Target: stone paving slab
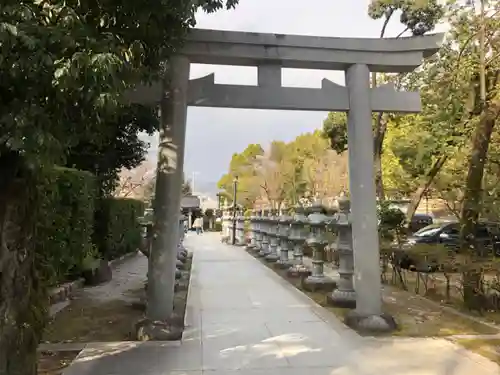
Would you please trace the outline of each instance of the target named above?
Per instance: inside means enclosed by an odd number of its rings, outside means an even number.
[[[228,375],[448,375],[469,375],[478,371],[484,375],[500,374],[497,364],[443,339],[380,339],[360,337],[307,297],[243,250],[220,243],[219,235],[206,233],[200,236],[188,236],[185,243],[187,248],[194,252],[191,283],[188,300],[190,326],[185,331],[182,344],[177,347],[166,346],[161,343],[134,343],[116,344],[107,347],[85,349],[74,364],[67,369],[65,375]]]
[[[108,282],[100,285],[84,287],[76,296],[80,298],[83,297],[95,300],[107,301],[114,300],[128,300],[126,293],[128,291],[138,289],[144,286],[147,277],[148,259],[142,253],[138,252],[118,260],[114,263],[112,279]]]

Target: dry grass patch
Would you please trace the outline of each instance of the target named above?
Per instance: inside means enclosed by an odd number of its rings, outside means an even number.
[[[64,343],[79,342],[83,343],[96,342],[131,341],[136,340],[136,323],[143,319],[145,310],[145,289],[141,288],[130,290],[123,293],[123,299],[106,301],[84,298],[72,300],[70,305],[55,315],[54,319],[48,324],[44,332],[43,341],[53,343]],[[184,317],[187,299],[187,288],[181,288],[174,294],[174,314]],[[186,262],[186,270],[191,271],[191,259]],[[189,276],[183,281],[188,285]]]
[[[495,362],[500,365],[500,339],[462,339],[454,341],[471,351],[481,355]]]
[[[39,353],[38,368],[37,375],[62,375],[64,369],[68,367],[76,357],[80,351],[72,351],[50,352],[47,351]]]
[[[121,300],[115,300],[107,302],[95,301],[82,299],[73,301],[70,305],[57,314],[53,320],[48,325],[45,330],[43,338],[44,342],[92,342],[127,341],[133,339],[134,329],[134,324],[143,317],[143,311],[132,304],[132,303]]]
[[[406,337],[444,337],[454,335],[474,335],[497,334],[499,330],[471,319],[453,313],[427,300],[423,297],[389,286],[384,286],[383,299],[383,311],[395,317],[399,326],[399,330],[384,335]],[[321,292],[310,292],[304,289],[300,279],[287,277],[286,270],[275,269],[272,264],[266,262],[260,258],[256,258],[264,264],[311,298],[317,303],[343,320],[349,309],[339,308],[331,306],[327,303],[327,293]],[[362,336],[367,333],[359,332]],[[373,336],[370,332],[368,335]]]

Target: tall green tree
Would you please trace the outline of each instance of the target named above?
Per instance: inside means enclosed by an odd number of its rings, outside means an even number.
[[[456,22],[457,36],[461,51],[459,64],[468,66],[467,73],[463,74],[467,85],[466,90],[471,100],[470,107],[470,114],[476,118],[471,140],[471,148],[464,196],[461,214],[461,220],[462,226],[461,237],[464,244],[475,244],[474,238],[475,226],[482,209],[484,172],[488,157],[488,152],[494,128],[500,114],[500,100],[499,96],[500,74],[500,67],[498,56],[500,52],[499,41],[497,31],[500,26],[500,1],[493,1],[489,3],[493,10],[492,15],[487,17],[478,16],[473,9],[460,9],[456,12],[462,17]],[[486,52],[487,58],[483,65],[480,58]],[[486,34],[483,42],[479,36],[484,29]],[[481,89],[486,94],[482,99]]]
[[[222,193],[228,202],[233,202],[233,182],[236,177],[238,180],[238,184],[237,203],[247,207],[252,206],[256,198],[260,194],[256,180],[257,172],[255,167],[260,157],[264,156],[264,149],[258,144],[249,144],[242,153],[234,153],[230,162],[228,172],[222,176],[218,183],[218,188],[222,190]]]
[[[370,5],[368,11],[369,16],[373,19],[383,19],[383,24],[380,33],[381,38],[386,37],[386,30],[390,21],[396,14],[400,14],[400,22],[405,28],[395,37],[398,38],[408,31],[414,36],[420,36],[433,30],[443,15],[443,9],[437,0],[374,0]],[[385,199],[385,194],[383,181],[382,164],[383,145],[389,120],[389,116],[382,113],[378,113],[374,125],[374,154],[375,180],[377,195],[380,200]],[[377,77],[376,73],[372,73],[372,87],[377,87]]]
[[[233,176],[239,176],[238,203],[250,208],[258,201],[275,209],[281,208],[284,204],[288,206],[298,204],[305,197],[311,198],[315,196],[324,197],[333,197],[347,188],[347,168],[345,155],[340,156],[330,149],[328,142],[323,136],[321,131],[299,135],[292,142],[273,141],[266,152],[259,146],[250,144],[242,154],[233,154],[228,173],[223,176],[219,182],[219,187],[226,190],[226,195],[231,197]]]
[[[44,264],[35,252],[37,212],[43,199],[39,194],[39,187],[43,180],[43,168],[50,168],[55,164],[64,165],[78,154],[82,154],[87,146],[103,153],[101,146],[117,123],[117,116],[131,114],[122,105],[121,97],[125,90],[140,81],[149,81],[161,75],[170,54],[181,44],[186,33],[195,23],[195,13],[200,7],[208,11],[234,7],[236,0],[172,1],[163,0],[133,1],[114,0],[102,2],[50,0],[46,1],[24,1],[4,0],[0,9],[0,95],[1,99],[0,112],[0,230],[0,313],[5,319],[0,320],[0,375],[34,375],[36,371],[36,350],[45,320],[46,289],[42,277]],[[125,147],[137,146],[133,141]],[[125,137],[134,133],[125,131]],[[110,147],[119,147],[114,141]]]
[[[404,28],[395,38],[398,38],[402,36],[407,32],[415,36],[419,36],[432,31],[440,20],[443,14],[443,7],[439,5],[437,0],[426,1],[402,0],[373,0],[368,9],[368,13],[371,18],[376,20],[381,19],[383,21],[380,33],[381,38],[386,37],[387,26],[392,19],[399,15],[399,20]],[[379,200],[385,199],[385,193],[383,179],[382,157],[383,157],[384,142],[392,116],[391,114],[378,113],[373,115],[374,153],[375,181],[377,196]],[[347,129],[346,118],[344,114],[330,114],[325,121],[323,128],[326,136],[331,139],[332,147],[339,152],[344,152],[347,148]],[[381,80],[376,73],[372,73],[371,80],[372,87],[376,87],[380,82],[385,83],[389,81],[394,81],[399,82],[401,77],[383,76]]]

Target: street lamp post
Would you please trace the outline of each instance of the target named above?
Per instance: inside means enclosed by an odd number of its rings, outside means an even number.
[[[232,245],[236,245],[236,219],[237,213],[236,215],[237,201],[237,192],[238,176],[236,176],[233,180],[233,213],[232,234]]]
[[[218,210],[222,209],[221,208],[221,203],[222,195],[221,193],[217,193],[216,197],[217,195]]]

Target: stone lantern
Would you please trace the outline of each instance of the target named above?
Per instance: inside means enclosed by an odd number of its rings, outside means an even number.
[[[304,280],[304,287],[310,290],[333,290],[335,283],[332,279],[324,275],[324,260],[324,249],[327,244],[325,237],[326,229],[326,225],[328,221],[328,217],[324,213],[324,208],[318,200],[309,209],[308,221],[310,229],[309,236],[306,241],[307,245],[311,247],[313,251],[312,268],[311,275]]]
[[[259,252],[261,248],[261,242],[262,238],[261,227],[262,213],[260,210],[256,210],[256,214],[254,218],[254,227],[253,231],[254,235],[254,249],[253,247],[254,252]]]
[[[227,221],[226,214],[226,210],[224,206],[220,209],[222,210],[221,219],[221,242],[225,242],[227,240],[225,239],[226,233],[226,226],[227,224],[226,219]]]
[[[255,222],[256,218],[255,213],[256,215],[255,210],[252,210],[251,213],[250,217],[248,219],[248,224],[249,222],[248,228],[250,242],[247,242],[246,249],[248,251],[252,251],[255,247]]]
[[[233,220],[232,209],[231,207],[227,207],[226,212],[227,212],[226,217],[226,224],[227,242],[230,244],[232,244],[232,228]]]
[[[242,246],[246,245],[245,232],[245,218],[243,214],[242,209],[239,209],[238,212],[236,220],[237,220],[236,235],[236,245],[238,246]]]
[[[258,253],[262,248],[262,217],[263,213],[262,209],[257,211],[257,216],[255,228],[255,252]]]
[[[278,233],[280,244],[280,257],[276,264],[277,267],[284,269],[289,268],[292,264],[292,263],[289,257],[290,243],[292,242],[289,240],[290,234],[290,225],[293,219],[289,214],[289,210],[285,209],[280,217],[279,222],[279,229]]]
[[[229,240],[229,216],[228,209],[225,205],[225,207],[223,207],[222,221],[222,236],[221,241],[224,242],[228,242]]]
[[[258,256],[263,257],[267,256],[269,253],[269,237],[268,233],[270,224],[269,217],[270,213],[268,210],[264,210],[263,214],[260,221],[261,227],[260,232],[262,237],[261,242],[261,248],[259,254],[258,252]]]
[[[234,207],[231,207],[230,216],[231,214],[230,223],[230,242],[228,243],[233,244],[233,242],[236,246],[238,243],[238,211],[237,207],[232,206]]]
[[[307,238],[307,231],[306,227],[307,223],[307,218],[304,214],[304,208],[298,204],[294,210],[295,212],[290,227],[290,237],[289,237],[293,244],[293,265],[287,272],[288,276],[295,277],[308,276],[311,272],[303,263],[303,247]]]
[[[269,219],[269,228],[268,232],[269,242],[269,246],[270,250],[268,254],[264,259],[268,262],[275,262],[279,259],[278,250],[279,242],[278,231],[278,227],[279,219],[278,214],[276,210],[272,210],[271,215]]]
[[[181,213],[179,219],[179,232],[178,253],[178,259],[183,260],[187,257],[187,250],[184,248],[183,243],[185,236],[185,222],[187,219],[187,217]]]
[[[338,199],[339,212],[334,217],[330,225],[337,231],[337,240],[335,245],[335,249],[339,256],[339,270],[338,268],[339,278],[337,284],[338,288],[333,291],[327,298],[329,304],[340,307],[356,308],[356,294],[353,285],[354,262],[352,244],[352,234],[351,223],[350,202],[348,198],[344,196]]]

